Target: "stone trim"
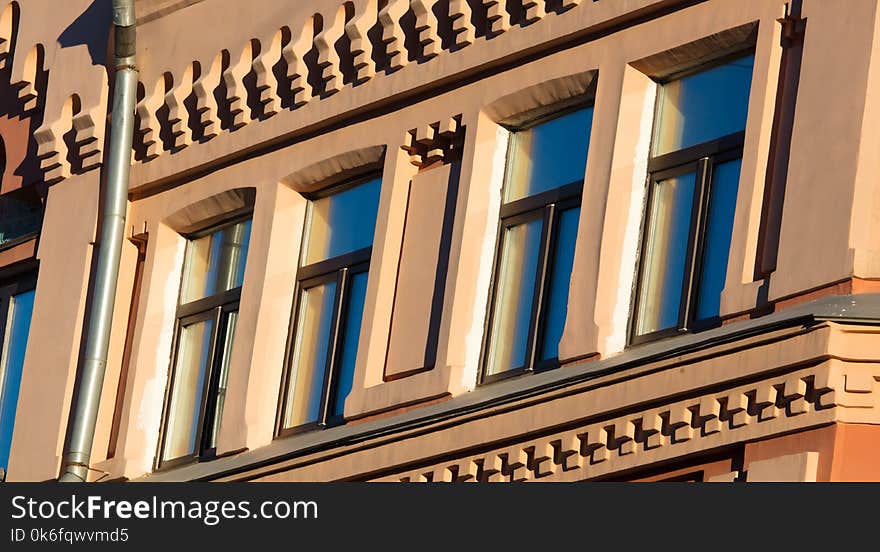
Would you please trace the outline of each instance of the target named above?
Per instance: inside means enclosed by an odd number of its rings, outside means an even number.
[[[550,434],[505,447],[375,479],[379,481],[423,482],[484,482],[573,481],[590,479],[748,440],[759,439],[836,422],[842,409],[863,408],[875,409],[878,405],[878,395],[864,396],[869,385],[880,379],[880,365],[875,365],[871,375],[858,374],[857,384],[850,385],[859,370],[842,361],[830,360],[816,366],[707,394],[696,394],[686,399],[591,422],[570,430]]]

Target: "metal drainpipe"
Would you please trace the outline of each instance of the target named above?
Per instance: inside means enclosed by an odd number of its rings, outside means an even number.
[[[107,155],[105,201],[96,269],[94,276],[94,293],[86,335],[86,349],[84,359],[79,369],[67,434],[67,445],[63,456],[59,482],[86,482],[106,366],[121,252],[125,234],[125,225],[138,72],[135,64],[136,42],[136,23],[135,0],[113,0],[114,48],[114,61],[115,81],[109,151]]]

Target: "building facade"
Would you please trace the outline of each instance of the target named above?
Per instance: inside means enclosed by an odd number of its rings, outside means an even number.
[[[868,0],[138,0],[138,99],[125,244],[90,472],[94,481],[583,481],[587,480],[840,481],[880,479],[880,275],[880,126],[880,16],[880,1]],[[99,0],[3,0],[0,21],[0,135],[5,152],[0,200],[0,461],[9,482],[57,479],[87,323],[111,92],[108,82],[110,2]]]

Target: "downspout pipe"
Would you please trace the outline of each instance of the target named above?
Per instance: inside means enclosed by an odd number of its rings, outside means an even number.
[[[136,64],[136,23],[135,0],[113,0],[114,50],[113,70],[115,75],[111,130],[107,157],[103,212],[100,226],[101,233],[94,275],[94,292],[86,334],[85,354],[77,371],[77,383],[70,415],[59,481],[66,482],[86,482],[107,361],[112,321],[122,247],[125,237],[126,216],[138,75]]]

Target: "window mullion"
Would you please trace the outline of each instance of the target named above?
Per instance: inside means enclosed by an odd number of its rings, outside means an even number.
[[[526,356],[526,369],[534,369],[541,319],[546,288],[550,254],[550,247],[556,215],[556,206],[554,202],[544,207],[543,218],[543,223],[539,256],[533,301],[530,319],[530,325],[528,343],[528,348]]]
[[[343,307],[349,279],[349,267],[343,267],[337,274],[337,289],[333,309],[333,315],[328,343],[321,402],[319,424],[326,424],[330,407],[331,389],[334,383],[334,371],[339,350],[339,340],[343,317]]]

